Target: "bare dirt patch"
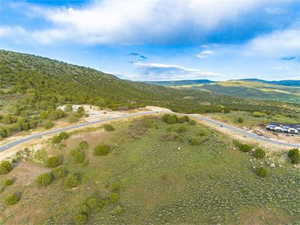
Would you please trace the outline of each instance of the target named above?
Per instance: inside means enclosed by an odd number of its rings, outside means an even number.
[[[50,171],[48,168],[42,167],[38,165],[28,162],[20,162],[13,170],[9,175],[12,177],[16,177],[18,178],[16,181],[16,185],[19,185],[26,186],[34,182],[35,178],[41,174]]]

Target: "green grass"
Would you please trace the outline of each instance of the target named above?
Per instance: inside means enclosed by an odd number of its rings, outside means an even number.
[[[255,117],[253,113],[240,111],[233,111],[229,113],[213,113],[208,115],[212,117],[212,118],[237,126],[243,127],[247,127],[252,128],[250,127],[264,126],[269,123],[271,122],[288,123],[299,123],[299,119],[300,119],[298,115],[286,115],[274,113],[275,114],[267,114],[261,117]],[[242,118],[243,122],[239,123],[238,118]]]
[[[27,224],[36,224],[40,225],[53,224],[73,224],[73,217],[79,214],[78,209],[92,196],[97,196],[101,199],[109,199],[109,196],[117,196],[111,200],[107,200],[103,209],[89,213],[87,224],[95,224],[116,225],[125,224],[132,225],[151,224],[155,225],[168,224],[176,225],[187,224],[199,224],[203,225],[220,224],[296,224],[300,219],[299,213],[300,199],[299,191],[300,185],[300,176],[298,171],[290,168],[268,168],[268,175],[265,179],[257,176],[249,159],[255,159],[248,153],[243,153],[233,149],[233,145],[231,140],[211,130],[199,125],[193,126],[186,124],[180,124],[168,125],[160,120],[148,118],[149,119],[117,124],[115,132],[109,133],[109,137],[104,140],[100,138],[86,151],[88,164],[75,164],[69,156],[69,149],[62,150],[65,155],[64,166],[71,173],[79,173],[81,177],[81,184],[72,190],[63,186],[65,177],[59,179],[47,187],[40,189],[34,184],[27,186],[14,185],[0,194],[0,198],[18,190],[24,192],[21,201],[13,208],[6,208],[0,215],[7,224],[12,224],[16,220],[18,225]],[[104,157],[93,157],[93,147],[99,144],[107,144],[112,146],[112,152]],[[200,140],[201,145],[191,145],[188,140],[192,137]],[[67,141],[73,141],[78,144],[83,140],[74,136]],[[32,218],[32,212],[38,209],[40,213]],[[184,125],[185,132],[175,132]],[[174,135],[174,139],[166,138],[167,134]],[[53,153],[62,151],[53,149]]]

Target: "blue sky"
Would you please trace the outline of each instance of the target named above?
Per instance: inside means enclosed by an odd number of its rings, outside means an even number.
[[[289,79],[300,79],[300,0],[148,0],[0,0],[0,48],[5,49],[35,54],[81,65],[92,67],[118,76],[125,79],[138,80],[164,80],[203,79],[222,80],[248,78],[256,78],[272,80]]]

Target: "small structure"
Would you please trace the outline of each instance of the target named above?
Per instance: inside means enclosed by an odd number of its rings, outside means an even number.
[[[277,123],[271,122],[273,123],[269,123],[266,127],[266,129],[271,131],[284,133],[295,134],[300,134],[300,124],[285,124]]]

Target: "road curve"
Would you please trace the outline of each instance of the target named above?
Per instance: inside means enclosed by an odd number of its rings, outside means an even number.
[[[67,131],[74,129],[88,126],[100,123],[102,123],[116,120],[128,118],[145,115],[150,115],[159,113],[159,111],[146,111],[148,112],[143,112],[128,114],[121,116],[113,118],[108,118],[100,120],[93,121],[91,122],[87,122],[62,128],[52,129],[54,130],[46,131],[41,133],[33,134],[15,141],[13,141],[4,145],[0,146],[0,152],[6,151],[7,150],[18,145],[29,141],[35,139],[41,138],[44,136],[55,134],[62,132]]]
[[[128,118],[145,115],[151,115],[161,113],[165,111],[146,111],[148,112],[143,112],[128,114],[114,118],[110,118],[83,123],[62,128],[52,129],[54,130],[46,131],[41,133],[33,134],[15,141],[13,141],[4,145],[0,146],[0,153],[18,145],[29,141],[35,139],[41,138],[44,136],[55,134],[65,131],[68,131],[74,129],[88,126],[100,123],[102,123],[122,119]],[[196,120],[200,121],[204,121],[209,124],[216,126],[223,127],[221,128],[226,129],[229,131],[253,140],[258,141],[264,142],[281,146],[286,147],[296,148],[300,148],[300,144],[282,142],[280,141],[267,138],[233,126],[227,124],[222,122],[205,117],[198,114],[184,114],[176,113],[179,115],[186,115]],[[170,113],[168,110],[166,113]]]
[[[252,133],[243,129],[235,127],[219,121],[215,120],[196,114],[191,114],[193,115],[188,115],[192,118],[196,120],[204,121],[212,125],[216,126],[229,130],[229,131],[253,140],[264,142],[271,144],[279,145],[279,146],[295,148],[300,148],[300,144],[290,143],[280,141],[272,139]]]

